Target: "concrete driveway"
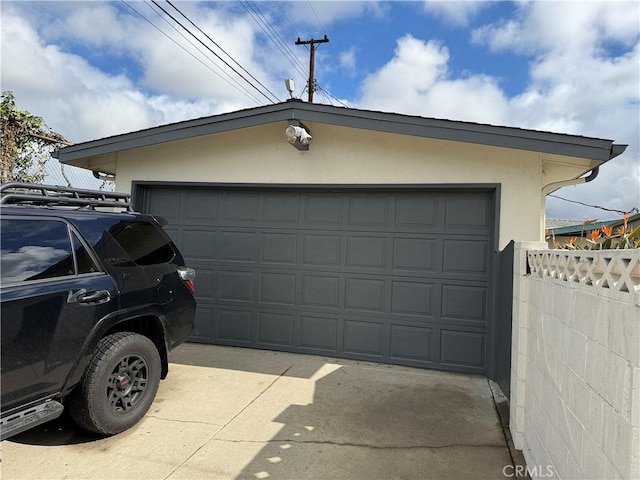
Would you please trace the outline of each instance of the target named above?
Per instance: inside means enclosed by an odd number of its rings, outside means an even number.
[[[111,438],[92,437],[77,428],[65,417],[2,442],[2,476],[6,479],[429,479],[501,479],[514,470],[487,379],[481,377],[321,357],[225,347],[185,344],[172,353],[169,377],[161,383],[158,395],[147,416],[133,429]]]

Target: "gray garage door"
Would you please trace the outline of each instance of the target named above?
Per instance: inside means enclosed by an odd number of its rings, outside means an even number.
[[[491,240],[494,222],[493,193],[488,191],[398,190],[344,190],[143,186],[141,210],[164,216],[170,222],[166,229],[183,252],[188,264],[197,270],[197,328],[192,341],[299,352],[468,372],[486,373],[489,302]]]

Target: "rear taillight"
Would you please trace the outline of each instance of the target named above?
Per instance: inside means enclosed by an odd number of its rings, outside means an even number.
[[[196,274],[195,270],[187,267],[178,267],[177,271],[180,277],[184,282],[193,294],[195,291],[194,281]]]

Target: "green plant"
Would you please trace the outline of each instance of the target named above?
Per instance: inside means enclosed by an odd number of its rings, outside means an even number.
[[[555,248],[559,249],[580,250],[597,250],[620,249],[627,249],[640,248],[640,224],[634,228],[629,227],[628,223],[629,219],[629,214],[624,214],[624,224],[614,232],[613,227],[604,225],[599,229],[593,229],[590,233],[590,237],[583,242],[578,243],[578,237],[572,237],[564,245],[560,245],[552,234]]]
[[[0,104],[0,183],[15,182],[39,182],[45,179],[45,164],[50,158],[50,151],[57,146],[70,144],[61,135],[51,130],[41,117],[36,116],[27,111],[21,111],[17,109],[13,92],[6,91],[2,93]]]

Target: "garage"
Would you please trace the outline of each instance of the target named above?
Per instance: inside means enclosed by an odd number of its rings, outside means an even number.
[[[446,189],[428,188],[337,188],[244,186],[244,187],[156,184],[139,183],[136,197],[139,210],[165,217],[170,223],[165,227],[183,253],[188,265],[197,270],[198,325],[191,341],[313,354],[465,372],[486,373],[490,308],[491,271],[495,218],[495,188]]]

